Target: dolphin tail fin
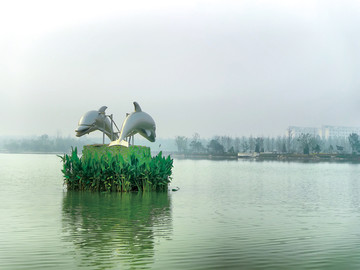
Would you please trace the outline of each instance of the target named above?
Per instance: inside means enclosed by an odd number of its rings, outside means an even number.
[[[140,106],[137,102],[133,102],[134,106],[135,112],[141,112],[142,110]]]
[[[105,111],[107,108],[107,106],[102,106],[98,111],[101,113],[105,113]]]

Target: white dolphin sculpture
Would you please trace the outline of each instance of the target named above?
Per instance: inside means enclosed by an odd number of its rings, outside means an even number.
[[[98,111],[94,110],[88,112],[83,115],[80,119],[78,124],[78,128],[74,131],[76,132],[76,136],[79,137],[94,131],[99,130],[106,134],[109,138],[111,140],[118,139],[118,135],[117,134],[113,132],[110,121],[109,120],[105,114],[106,106],[102,106]]]
[[[155,142],[156,135],[155,131],[156,127],[155,123],[152,117],[148,114],[142,111],[140,106],[137,102],[133,102],[135,111],[128,115],[127,116],[122,125],[120,135],[118,139],[110,143],[109,146],[122,145],[128,147],[129,143],[125,139],[134,135],[138,133],[144,137],[151,142]]]

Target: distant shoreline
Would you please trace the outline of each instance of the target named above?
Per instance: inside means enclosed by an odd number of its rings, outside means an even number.
[[[360,163],[360,154],[326,154],[322,153],[305,155],[307,154],[298,154],[276,153],[227,153],[221,154],[191,153],[180,153],[169,151],[161,151],[165,154],[171,155],[172,158],[178,159],[201,160],[239,160],[262,161],[274,161],[297,162],[307,162],[311,163],[324,162],[332,162],[337,163],[345,162],[356,163]],[[26,151],[6,151],[0,150],[0,154],[36,154],[57,155],[61,155],[65,152],[50,152],[42,151],[44,152]],[[158,151],[152,152],[152,155],[157,154]]]
[[[297,154],[275,153],[250,153],[228,154],[183,154],[175,153],[170,156],[177,159],[192,159],[197,160],[201,159],[212,160],[242,160],[265,161],[286,161],[315,162],[343,162],[360,163],[360,155],[348,154],[311,154],[307,155],[303,154]]]
[[[61,155],[65,153],[63,152],[51,152],[41,151],[43,152],[39,151],[40,152],[34,151],[4,151],[0,150],[0,154],[41,154],[52,155],[50,154],[57,155]]]
[[[310,155],[302,154],[276,154],[262,153],[256,158],[260,161],[272,160],[285,161],[293,161],[316,162],[345,162],[360,163],[360,155],[348,154],[308,154]]]

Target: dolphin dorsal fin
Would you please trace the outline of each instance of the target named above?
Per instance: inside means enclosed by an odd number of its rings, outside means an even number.
[[[134,106],[135,112],[141,112],[142,110],[140,106],[137,102],[133,102]]]
[[[100,114],[101,113],[105,113],[105,111],[107,108],[107,106],[103,106],[98,110]]]

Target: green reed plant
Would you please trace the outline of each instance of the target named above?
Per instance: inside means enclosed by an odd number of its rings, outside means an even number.
[[[88,153],[80,158],[77,152],[77,148],[73,148],[70,155],[65,154],[60,157],[63,163],[63,167],[62,171],[64,178],[64,183],[68,190],[83,190],[100,191],[119,192],[142,191],[166,191],[171,180],[173,161],[170,156],[164,157],[161,152],[152,158],[150,151],[129,151],[125,159],[122,153],[108,152],[105,154],[99,154],[96,152]]]

